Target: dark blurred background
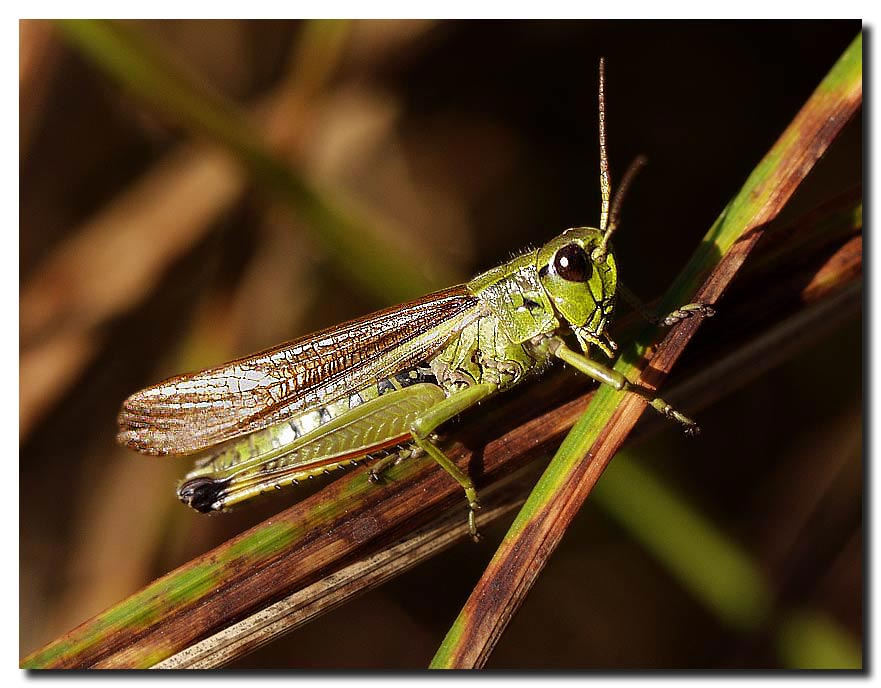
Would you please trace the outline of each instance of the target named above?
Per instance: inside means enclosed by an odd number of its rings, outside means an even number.
[[[366,21],[319,24],[292,21],[153,21],[128,24],[173,57],[180,69],[251,115],[255,131],[301,175],[345,207],[356,207],[390,245],[400,246],[429,285],[468,277],[572,226],[598,223],[597,63],[606,59],[608,143],[614,182],[638,153],[650,160],[628,196],[616,244],[621,278],[646,299],[660,295],[729,200],[859,30],[860,21]],[[201,517],[179,504],[173,490],[188,461],[141,457],[114,445],[115,414],[125,395],[171,374],[206,367],[389,304],[380,284],[373,292],[347,276],[297,215],[273,200],[232,159],[193,136],[173,116],[146,105],[84,59],[51,23],[25,21],[20,26],[20,288],[20,493],[21,655],[27,654],[164,573],[298,499],[296,490],[225,516]],[[632,460],[661,483],[663,493],[698,517],[746,562],[758,596],[770,595],[760,619],[740,626],[696,593],[676,566],[643,543],[602,496],[590,499],[488,663],[488,668],[772,668],[859,663],[862,641],[862,323],[857,313],[833,333],[698,415],[705,433],[691,442],[671,428],[634,449]],[[479,546],[464,543],[245,659],[239,667],[423,668],[428,662],[506,529],[497,523]],[[855,119],[791,203],[793,216],[861,183],[862,121]]]

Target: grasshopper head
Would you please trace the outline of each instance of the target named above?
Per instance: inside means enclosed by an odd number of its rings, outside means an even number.
[[[590,343],[598,346],[606,355],[611,356],[615,346],[604,331],[614,309],[617,286],[617,270],[613,251],[602,231],[596,228],[571,228],[543,246],[538,252],[536,266],[541,283],[556,311],[571,327],[583,349],[587,353]]]

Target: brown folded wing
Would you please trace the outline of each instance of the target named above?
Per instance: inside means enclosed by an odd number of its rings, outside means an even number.
[[[120,430],[117,439],[122,444],[143,453],[156,455],[187,454],[276,423],[299,411],[340,398],[432,358],[477,310],[478,299],[461,284],[400,306],[389,308],[205,371],[174,377],[136,393],[124,402],[118,420]]]

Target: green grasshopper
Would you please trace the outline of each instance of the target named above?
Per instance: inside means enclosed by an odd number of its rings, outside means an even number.
[[[621,200],[636,168],[632,166],[610,206],[611,187],[605,140],[604,68],[601,60],[599,86],[600,171],[602,206],[599,228],[571,228],[537,250],[527,252],[464,283],[201,372],[174,377],[129,396],[120,413],[118,442],[139,452],[154,455],[196,455],[196,465],[178,488],[179,499],[200,512],[223,510],[261,494],[364,460],[377,460],[369,474],[372,481],[391,463],[415,454],[428,454],[464,488],[469,507],[468,522],[471,535],[477,537],[475,513],[480,504],[472,480],[437,447],[435,432],[441,425],[482,401],[546,369],[554,359],[560,359],[597,381],[645,397],[648,404],[692,434],[698,431],[696,423],[610,368],[588,357],[592,345],[611,358],[617,348],[607,331],[618,294],[632,301],[632,296],[618,283],[615,256],[609,240],[616,229]],[[695,314],[713,315],[706,304],[688,304],[657,321],[670,325]],[[564,335],[572,335],[582,352],[567,345]]]

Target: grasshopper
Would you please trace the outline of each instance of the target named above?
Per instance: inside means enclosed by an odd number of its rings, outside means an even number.
[[[537,250],[529,251],[462,284],[318,332],[262,352],[202,371],[172,378],[129,396],[119,413],[119,443],[149,455],[196,455],[195,466],[178,488],[179,499],[200,512],[223,510],[256,496],[361,461],[376,460],[369,474],[375,482],[384,468],[413,454],[428,454],[463,487],[469,507],[468,524],[472,536],[477,537],[475,512],[479,507],[478,495],[470,477],[452,462],[438,445],[435,431],[446,422],[484,400],[544,371],[557,358],[601,383],[645,397],[648,405],[694,434],[699,430],[695,422],[609,367],[588,357],[592,346],[611,359],[617,347],[607,332],[618,295],[636,301],[618,282],[615,255],[609,239],[617,228],[621,201],[638,164],[627,173],[612,203],[605,130],[604,65],[600,60],[599,109],[601,212],[599,227],[570,228]],[[690,303],[655,321],[671,325],[687,317],[713,315],[710,305]],[[566,337],[576,340],[579,350],[568,345]]]

